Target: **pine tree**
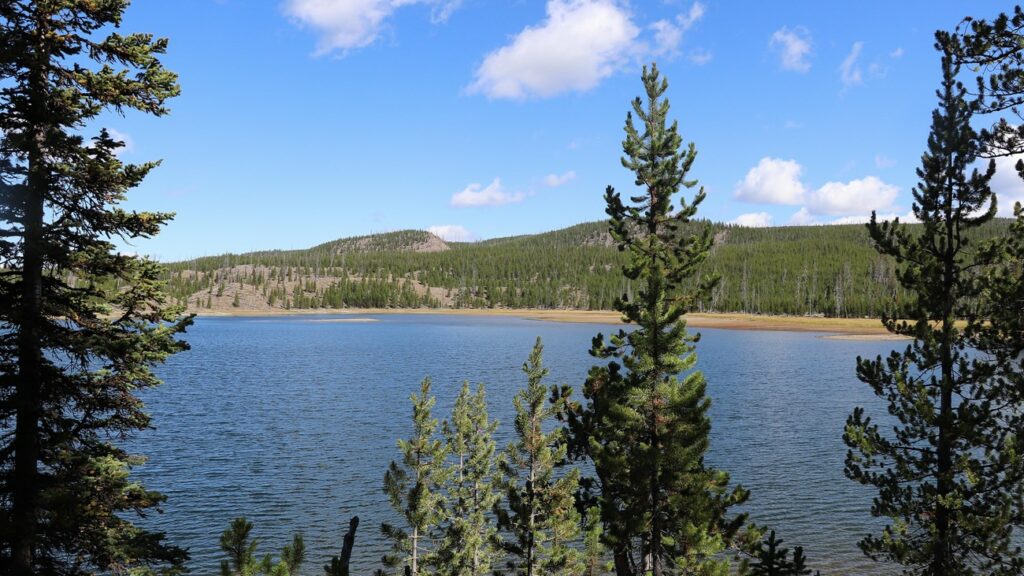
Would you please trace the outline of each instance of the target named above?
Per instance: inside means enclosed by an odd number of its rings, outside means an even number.
[[[699,235],[681,235],[680,227],[691,221],[705,196],[702,188],[688,204],[684,198],[674,208],[673,195],[698,183],[686,179],[697,154],[693,143],[683,149],[676,121],[666,126],[669,104],[663,96],[668,86],[653,65],[642,72],[647,101],[637,98],[626,120],[623,165],[635,173],[635,183],[644,189],[627,206],[611,186],[605,193],[612,237],[630,259],[623,269],[625,277],[639,287],[635,298],[623,295],[614,306],[636,330],[614,333],[607,342],[599,333],[590,354],[611,362],[592,368],[584,388],[586,404],[578,414],[568,413],[576,445],[593,461],[605,540],[612,551],[617,575],[685,573],[728,573],[729,561],[721,555],[745,520],[743,515],[727,519],[728,508],[747,499],[742,488],[728,489],[729,475],[704,464],[711,424],[707,414],[710,404],[703,375],[695,370],[694,345],[700,336],[687,334],[683,317],[714,284],[713,278],[692,282],[693,289],[683,289],[709,253],[712,241],[708,227]],[[633,112],[641,122],[639,129],[634,125]]]
[[[507,565],[512,575],[540,576],[577,575],[584,571],[583,559],[575,544],[579,538],[581,519],[575,505],[575,498],[579,485],[579,470],[574,468],[560,475],[558,469],[567,456],[564,427],[545,433],[545,428],[553,415],[559,411],[559,405],[547,406],[547,389],[542,380],[548,373],[542,362],[543,345],[539,336],[522,371],[527,375],[528,385],[514,397],[516,440],[508,446],[501,466],[504,477],[505,508],[500,510],[499,525],[513,538],[503,546],[510,557]]]
[[[602,542],[603,531],[600,515],[600,509],[595,505],[586,510],[583,519],[583,555],[584,569],[580,572],[585,576],[604,576],[612,570],[612,565],[606,561],[606,549]]]
[[[453,408],[450,422],[445,422],[444,428],[449,454],[453,461],[448,474],[447,495],[447,516],[444,540],[439,558],[439,574],[455,576],[481,576],[491,574],[493,564],[498,554],[497,531],[492,512],[500,497],[495,458],[496,443],[493,436],[498,423],[489,420],[484,385],[479,385],[475,393],[471,393],[468,382],[463,384]]]
[[[229,558],[221,562],[221,576],[256,574],[262,567],[256,557],[256,551],[258,547],[258,541],[250,537],[254,525],[242,516],[233,520],[229,528],[222,533],[220,540],[220,548]]]
[[[0,5],[0,191],[0,319],[0,429],[6,431],[0,443],[0,572],[13,575],[110,573],[149,568],[171,571],[181,567],[188,554],[164,541],[163,535],[134,526],[132,517],[155,509],[165,498],[128,478],[131,467],[143,461],[112,442],[151,425],[136,392],[159,384],[150,367],[187,346],[174,338],[190,322],[163,292],[159,266],[144,258],[118,253],[112,239],[148,238],[158,233],[171,214],[124,211],[118,206],[158,163],[124,164],[116,154],[123,144],[104,129],[91,138],[84,137],[104,111],[136,110],[158,116],[166,114],[165,101],[179,93],[176,77],[159,63],[168,41],[143,34],[116,33],[128,0],[52,0],[43,2],[5,2]]]
[[[936,46],[942,53],[942,82],[927,149],[918,172],[920,183],[914,188],[914,213],[924,228],[915,235],[898,223],[870,221],[869,230],[878,250],[900,261],[899,280],[916,298],[886,314],[882,321],[890,332],[915,339],[905,350],[871,360],[858,359],[857,376],[887,402],[890,415],[898,422],[893,428],[878,426],[858,407],[848,420],[844,439],[849,447],[845,471],[850,478],[878,490],[871,514],[890,520],[881,535],[868,535],[859,545],[869,557],[903,564],[904,573],[937,576],[1021,574],[1024,564],[1019,547],[1014,544],[1014,529],[1022,524],[1021,503],[1024,496],[1024,442],[1019,434],[1024,427],[1019,376],[1014,387],[1007,376],[1008,363],[986,356],[986,347],[999,346],[1000,330],[1012,327],[1020,308],[1007,318],[987,304],[984,271],[999,264],[1000,250],[975,248],[964,233],[993,219],[997,205],[988,184],[995,170],[993,161],[981,173],[973,167],[983,146],[970,124],[975,105],[964,100],[965,88],[955,80],[959,71],[948,33],[938,32]],[[968,350],[978,344],[981,354]]]
[[[806,567],[806,561],[802,547],[797,546],[793,551],[792,560],[789,556],[789,549],[781,547],[783,540],[777,538],[773,529],[767,538],[758,544],[754,552],[755,560],[746,574],[750,576],[808,576],[813,572]]]
[[[981,291],[979,315],[988,322],[969,326],[967,333],[971,347],[987,357],[993,368],[993,373],[988,386],[995,395],[1018,407],[1024,406],[1024,206],[1018,202],[1014,208],[1015,220],[1006,236],[993,242],[986,246],[986,256],[998,264],[985,271],[979,279]],[[1024,423],[1018,418],[1006,419],[1005,427],[1012,431],[1024,430]]]
[[[434,560],[441,522],[444,518],[443,499],[440,491],[446,480],[445,461],[448,453],[446,444],[436,437],[439,422],[431,416],[431,411],[436,401],[430,394],[431,384],[429,377],[422,381],[419,395],[413,394],[411,398],[413,405],[413,435],[407,440],[399,440],[398,446],[403,456],[402,463],[392,462],[384,477],[384,491],[391,505],[401,516],[405,525],[400,527],[386,523],[382,524],[382,534],[393,542],[393,552],[383,558],[385,566],[415,575],[423,573]]]
[[[968,17],[963,20],[950,38],[949,50],[959,65],[977,73],[973,102],[980,113],[999,115],[992,128],[980,132],[987,145],[982,152],[982,156],[1007,156],[1024,152],[1024,122],[1011,123],[1006,117],[1007,113],[1016,115],[1019,120],[1024,120],[1024,34],[1024,9],[1018,4],[1010,13],[1001,13],[991,20]],[[1017,168],[1024,175],[1024,164],[1018,163]]]
[[[221,576],[255,576],[262,574],[269,576],[296,576],[305,560],[305,546],[302,534],[295,534],[292,543],[283,548],[279,561],[275,564],[270,553],[258,559],[256,554],[259,542],[250,536],[254,525],[243,517],[234,519],[228,529],[223,532],[220,539],[221,549],[229,558],[222,561],[220,569]]]

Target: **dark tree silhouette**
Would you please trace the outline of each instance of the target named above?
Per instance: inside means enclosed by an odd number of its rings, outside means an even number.
[[[82,136],[103,111],[132,109],[159,116],[166,113],[165,101],[179,93],[176,76],[159,63],[168,41],[145,34],[116,32],[128,0],[54,0],[0,3],[0,168],[0,407],[0,572],[17,575],[122,572],[136,569],[179,570],[187,554],[163,541],[163,535],[135,527],[131,518],[155,509],[165,498],[129,479],[130,468],[143,460],[124,451],[116,441],[151,424],[136,393],[159,383],[149,368],[187,345],[174,338],[192,321],[164,295],[159,266],[146,259],[117,252],[115,240],[155,236],[171,214],[129,212],[118,207],[128,191],[137,186],[157,163],[124,164],[116,154],[123,145],[104,129],[89,140]]]
[[[971,344],[991,345],[1005,324],[985,301],[997,293],[986,289],[984,270],[999,270],[1008,239],[997,239],[989,246],[974,245],[964,233],[994,218],[997,204],[988,184],[994,172],[994,161],[982,172],[973,167],[984,145],[969,123],[977,105],[965,99],[965,88],[955,80],[959,71],[954,42],[947,32],[935,34],[942,57],[942,84],[937,93],[939,100],[914,194],[914,213],[924,227],[916,234],[897,222],[878,222],[873,215],[869,228],[878,250],[900,262],[899,280],[916,298],[887,314],[882,321],[890,332],[915,339],[905,350],[871,360],[858,359],[857,376],[888,403],[889,414],[897,421],[891,430],[874,422],[858,407],[848,420],[844,439],[849,447],[845,471],[850,478],[878,489],[871,514],[890,520],[881,535],[868,535],[859,545],[872,558],[900,563],[908,574],[947,576],[982,574],[1019,574],[1024,567],[1019,548],[1013,542],[1014,529],[1021,525],[1021,503],[1024,496],[1024,447],[1021,391],[1005,379],[1006,364],[983,353],[970,353]]]

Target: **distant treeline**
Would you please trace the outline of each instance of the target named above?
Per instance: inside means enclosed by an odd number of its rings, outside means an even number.
[[[551,232],[470,243],[444,242],[426,232],[410,230],[334,241],[305,250],[255,252],[208,257],[167,264],[168,289],[175,298],[195,310],[213,307],[219,302],[242,308],[265,307],[292,309],[363,307],[548,308],[611,310],[616,297],[633,294],[634,285],[620,273],[625,260],[608,235],[606,222],[590,222]],[[693,234],[709,228],[715,240],[710,258],[702,265],[701,276],[721,276],[718,286],[696,308],[701,311],[849,317],[878,317],[886,306],[908,297],[895,278],[895,260],[876,252],[863,225],[751,228],[699,221],[679,233]],[[971,247],[1007,231],[1010,220],[1001,218],[972,233]]]

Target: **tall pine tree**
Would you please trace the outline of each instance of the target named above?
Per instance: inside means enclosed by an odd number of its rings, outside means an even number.
[[[643,190],[626,205],[611,186],[605,193],[612,237],[630,257],[622,272],[634,285],[635,297],[623,295],[614,306],[636,330],[621,330],[606,341],[602,334],[595,337],[591,354],[611,362],[592,368],[584,388],[585,404],[578,413],[568,413],[576,446],[593,461],[605,540],[612,552],[617,576],[678,573],[727,574],[729,561],[721,555],[745,520],[743,515],[728,518],[728,508],[747,499],[744,489],[730,489],[728,474],[705,465],[711,424],[708,415],[710,404],[703,375],[694,369],[696,335],[688,335],[683,317],[715,283],[711,279],[696,281],[693,289],[683,288],[709,253],[712,241],[708,228],[701,235],[681,235],[680,227],[692,220],[705,196],[702,188],[689,203],[683,197],[675,207],[672,199],[681,189],[697,186],[687,177],[697,153],[693,144],[683,148],[676,121],[668,125],[667,83],[654,65],[642,71],[646,99],[636,98],[626,120],[623,165],[635,173],[635,183]]]
[[[495,457],[496,444],[494,438],[497,422],[489,420],[484,385],[479,385],[475,393],[471,393],[468,382],[463,384],[453,408],[450,422],[446,422],[444,427],[451,463],[446,487],[447,511],[446,532],[439,557],[438,574],[454,576],[477,576],[490,575],[498,554],[497,529],[492,512],[500,498]]]
[[[1014,528],[1021,526],[1021,503],[1024,496],[1024,443],[1019,433],[1024,427],[1019,376],[1015,384],[1007,380],[1006,364],[986,354],[988,348],[1000,346],[1003,328],[1013,329],[1013,315],[1020,316],[1020,307],[1005,318],[987,291],[984,271],[998,268],[1003,250],[973,246],[964,234],[994,218],[997,205],[988,184],[995,170],[992,161],[983,172],[973,168],[984,145],[970,125],[975,105],[966,101],[964,87],[955,80],[959,70],[949,33],[938,32],[936,46],[942,53],[942,80],[927,149],[918,172],[920,182],[914,190],[914,214],[923,226],[914,234],[898,223],[878,222],[873,216],[868,228],[879,252],[894,257],[901,265],[899,281],[916,297],[882,318],[889,332],[913,338],[913,343],[886,358],[858,359],[857,376],[886,401],[896,426],[879,426],[858,407],[847,422],[844,439],[849,447],[845,470],[850,478],[878,489],[871,514],[889,520],[881,535],[868,535],[859,545],[871,558],[903,564],[905,573],[939,576],[1020,574],[1024,566],[1019,547],[1014,544]],[[1012,358],[1019,372],[1021,359]]]
[[[510,536],[504,547],[509,556],[507,564],[510,574],[517,576],[576,576],[584,572],[584,558],[576,545],[580,535],[581,518],[574,503],[579,484],[579,472],[576,468],[560,474],[559,467],[567,457],[564,428],[545,431],[553,415],[559,411],[559,406],[547,403],[548,390],[542,381],[549,371],[543,366],[543,346],[539,336],[522,371],[527,375],[527,386],[514,397],[516,438],[506,449],[506,458],[501,462],[505,503],[499,514],[500,525]],[[555,394],[556,403],[562,399]]]
[[[419,395],[413,394],[411,398],[413,405],[413,435],[407,440],[398,440],[398,446],[403,456],[401,464],[393,461],[385,475],[384,490],[392,506],[404,520],[404,526],[382,523],[382,534],[393,542],[392,552],[383,558],[383,564],[399,573],[415,575],[426,573],[425,568],[434,562],[440,537],[440,525],[444,518],[442,487],[446,477],[445,461],[448,453],[446,444],[436,437],[439,422],[430,414],[436,401],[431,394],[431,383],[428,377],[422,381]]]
[[[116,31],[129,0],[51,0],[0,3],[0,182],[0,427],[4,432],[0,446],[0,572],[17,575],[117,572],[146,568],[176,570],[186,558],[185,551],[165,543],[162,535],[134,526],[132,518],[158,506],[165,498],[129,479],[129,469],[142,460],[123,451],[118,440],[151,424],[136,393],[159,383],[149,368],[186,345],[174,338],[191,321],[163,295],[159,267],[147,259],[118,253],[114,240],[152,237],[172,215],[162,213],[130,212],[117,207],[158,163],[124,164],[116,153],[124,145],[105,130],[88,139],[94,122],[105,110],[136,110],[158,116],[166,114],[165,101],[179,93],[176,77],[159,63],[168,41],[145,34],[121,34]]]

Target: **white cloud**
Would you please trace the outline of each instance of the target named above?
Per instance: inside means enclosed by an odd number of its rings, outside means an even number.
[[[800,179],[803,169],[796,161],[765,157],[760,160],[758,165],[748,171],[744,179],[736,185],[734,194],[736,198],[749,202],[792,205],[802,203],[805,195],[805,189]]]
[[[874,159],[874,163],[877,168],[882,169],[890,168],[896,165],[896,161],[885,156],[880,154],[877,154]]]
[[[323,55],[335,52],[345,53],[350,50],[367,46],[375,41],[385,27],[386,22],[399,7],[416,4],[431,5],[431,18],[434,23],[446,21],[462,0],[286,0],[284,8],[286,14],[299,24],[313,28],[319,34],[316,55]]]
[[[432,23],[438,24],[447,22],[451,15],[462,5],[462,0],[452,0],[440,1],[434,0],[431,12],[431,19]]]
[[[870,215],[856,215],[854,216],[847,216],[829,221],[828,224],[833,225],[863,224],[870,221]],[[883,220],[887,219],[891,220],[893,218],[887,218],[881,217],[878,219]]]
[[[548,174],[544,179],[544,184],[549,187],[559,187],[575,179],[577,174],[571,170],[561,174]]]
[[[737,216],[732,222],[734,224],[745,227],[750,227],[754,228],[767,227],[771,226],[774,218],[769,214],[765,212],[759,212],[757,213],[748,213]]]
[[[709,50],[701,48],[691,50],[687,57],[691,63],[698,66],[702,66],[710,62],[713,58],[713,53]]]
[[[701,2],[697,1],[692,4],[688,13],[678,15],[676,19],[683,31],[686,31],[702,18],[706,12],[706,7]]]
[[[790,225],[804,226],[807,225],[814,225],[818,224],[817,219],[812,215],[806,207],[803,207],[792,215],[789,221]]]
[[[667,20],[659,20],[648,26],[654,33],[654,47],[651,53],[656,56],[666,55],[675,55],[678,51],[678,47],[682,40],[683,30],[678,26]]]
[[[873,176],[863,178],[844,183],[840,182],[828,182],[810,194],[807,199],[807,207],[813,214],[828,214],[833,215],[869,213],[873,210],[889,209],[895,200],[899,191],[898,187],[888,184]]]
[[[659,56],[669,58],[676,56],[685,33],[703,17],[706,7],[700,2],[694,2],[688,10],[671,19],[658,20],[646,26],[637,25],[626,0],[547,0],[546,18],[538,24],[524,28],[504,46],[489,53],[477,69],[467,91],[473,94],[482,94],[490,98],[508,99],[545,98],[568,92],[590,90],[607,78],[635,63]],[[696,49],[689,57],[694,64],[702,65],[710,61],[710,52]]]
[[[773,33],[769,43],[769,47],[778,51],[780,61],[779,65],[782,69],[804,73],[808,72],[811,67],[808,57],[811,51],[812,41],[810,33],[806,28],[799,26],[791,29],[784,26]]]
[[[537,26],[527,27],[514,37],[509,44],[488,54],[476,72],[474,81],[467,90],[472,93],[482,93],[491,98],[522,99],[531,96],[548,97],[569,91],[586,91],[613,74],[627,62],[640,33],[627,10],[612,0],[548,0],[546,21]]]
[[[900,189],[873,176],[842,182],[828,182],[816,189],[810,189],[800,180],[804,169],[797,161],[765,157],[760,160],[758,165],[748,171],[744,179],[736,185],[735,198],[748,202],[784,205],[802,205],[801,209],[791,216],[789,223],[796,225],[822,224],[817,216],[826,215],[865,218],[873,211],[892,210]]]
[[[462,225],[448,224],[450,225],[438,225],[429,227],[427,231],[447,241],[462,242],[469,242],[477,240],[477,236]]]
[[[917,222],[917,219],[911,210],[906,213],[901,215],[894,212],[884,213],[876,213],[876,218],[878,222],[887,221],[892,221],[899,218],[902,223],[906,223]],[[827,222],[828,225],[861,224],[865,224],[869,222],[871,218],[870,214],[865,215],[856,215],[839,218]]]
[[[689,11],[677,15],[674,22],[662,19],[653,23],[648,27],[654,32],[654,46],[650,51],[652,56],[658,56],[665,55],[672,56],[676,55],[684,33],[703,17],[706,10],[705,6],[699,2],[694,2]]]
[[[1014,202],[1020,202],[1024,205],[1024,182],[1017,173],[1015,166],[1018,160],[1024,159],[1024,154],[995,158],[996,166],[996,172],[989,185],[997,197],[998,209],[998,216],[1013,217]]]
[[[853,44],[850,52],[840,65],[840,79],[845,88],[861,84],[863,80],[862,69],[858,66],[857,61],[863,48],[863,42],[859,41]]]
[[[131,152],[135,149],[135,145],[134,141],[130,135],[113,128],[107,128],[107,132],[111,139],[122,142],[122,146],[116,149],[114,153],[115,156],[120,156],[125,153]]]
[[[864,224],[870,221],[870,214],[860,214],[842,217],[824,221],[813,215],[805,206],[791,216],[789,223],[791,225],[809,226],[832,225]],[[917,220],[912,211],[909,211],[902,215],[893,212],[877,214],[877,221],[891,221],[898,217],[902,223],[916,222]]]
[[[906,53],[902,47],[898,47],[889,53],[889,57],[893,59],[899,59]]]
[[[510,193],[504,190],[499,178],[495,178],[488,186],[484,187],[478,183],[472,183],[460,192],[456,192],[451,198],[451,205],[457,207],[492,206],[521,202],[525,196],[523,192]]]

